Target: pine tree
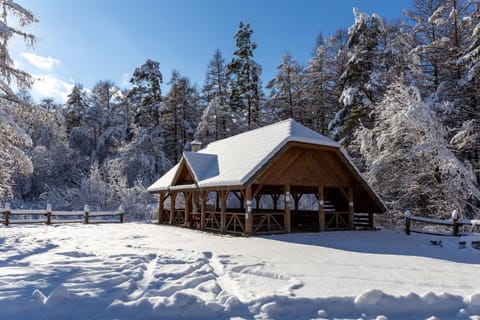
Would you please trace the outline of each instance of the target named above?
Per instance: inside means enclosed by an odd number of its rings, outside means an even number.
[[[234,36],[237,48],[234,53],[235,56],[227,67],[230,78],[230,97],[229,102],[232,109],[246,119],[246,128],[250,129],[256,126],[259,120],[261,97],[261,87],[260,82],[261,68],[253,59],[253,52],[257,47],[256,43],[251,41],[251,36],[253,32],[249,24],[240,23],[239,28]]]
[[[309,122],[307,116],[303,113],[304,108],[301,102],[302,98],[301,94],[302,84],[302,67],[293,58],[290,54],[286,53],[282,58],[282,63],[277,68],[278,72],[274,79],[273,79],[267,84],[267,88],[271,89],[270,96],[270,103],[275,111],[275,115],[281,120],[289,118],[293,118],[303,123],[305,122]]]
[[[480,84],[480,4],[471,10],[469,17],[464,20],[468,22],[467,28],[471,33],[471,40],[468,46],[464,50],[462,55],[456,63],[466,67],[465,73],[459,84],[461,93],[463,93],[463,103],[457,106],[459,113],[458,119],[464,120],[461,126],[451,140],[452,147],[459,157],[472,164],[478,180],[480,181]]]
[[[467,40],[469,35],[465,27],[468,22],[464,19],[468,11],[468,3],[463,0],[415,0],[413,3],[414,10],[405,12],[410,23],[406,25],[413,37],[415,49],[420,58],[420,64],[429,81],[426,87],[422,89],[428,94],[435,92],[442,85],[439,92],[446,91],[445,85],[451,86],[449,91],[453,91],[453,87],[458,80],[462,77],[462,66],[456,63]]]
[[[370,116],[370,112],[374,103],[380,99],[385,86],[381,78],[382,74],[382,69],[385,63],[383,54],[384,50],[381,41],[382,36],[385,31],[383,20],[374,14],[371,16],[360,12],[354,8],[355,22],[348,30],[349,37],[348,42],[349,58],[344,72],[340,79],[343,83],[344,88],[340,100],[343,108],[337,113],[334,120],[331,125],[333,136],[337,139],[342,139],[344,145],[349,145],[356,130],[362,127],[372,127],[374,123]]]
[[[65,113],[66,129],[69,134],[73,128],[83,126],[83,118],[85,115],[88,107],[87,96],[82,84],[75,84],[71,92],[68,96],[65,106]]]
[[[143,65],[135,69],[134,73],[130,81],[133,87],[130,93],[130,96],[137,107],[135,111],[135,122],[138,126],[147,127],[158,126],[160,123],[160,111],[162,99],[161,89],[161,85],[163,81],[163,76],[160,70],[160,63],[156,61],[148,59]]]
[[[172,162],[176,162],[180,160],[187,143],[193,140],[193,136],[199,121],[199,96],[195,86],[191,85],[189,79],[180,75],[178,71],[174,70],[169,83],[171,87],[165,98],[162,110],[162,125],[165,130],[165,148],[167,156]]]
[[[229,136],[233,126],[235,114],[230,111],[228,104],[229,93],[228,92],[228,81],[226,73],[226,66],[219,50],[216,50],[213,57],[208,66],[205,83],[202,89],[203,94],[206,101],[207,105],[203,112],[202,118],[195,132],[195,138],[206,144]]]
[[[203,88],[202,86],[202,91],[207,103],[216,98],[220,99],[222,103],[226,103],[228,99],[228,84],[227,71],[224,58],[222,56],[221,52],[217,49],[214,54],[207,67],[206,79]]]
[[[345,62],[343,61],[337,61],[342,59],[343,50],[341,46],[343,35],[340,29],[336,35],[328,38],[327,43],[318,43],[314,56],[308,60],[307,65],[304,70],[304,82],[302,90],[305,101],[305,108],[311,120],[310,126],[324,135],[328,135],[328,124],[333,120],[333,116],[338,110],[338,102],[340,95],[339,90],[335,90],[338,86],[338,80],[343,72],[342,68]]]

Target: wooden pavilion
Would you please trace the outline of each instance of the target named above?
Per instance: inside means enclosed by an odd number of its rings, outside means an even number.
[[[205,148],[196,152],[185,152],[180,162],[148,188],[149,193],[159,193],[158,223],[191,227],[225,233],[254,234],[334,230],[351,230],[357,227],[373,228],[373,214],[385,212],[384,204],[341,149],[338,143],[290,119],[211,143]]]

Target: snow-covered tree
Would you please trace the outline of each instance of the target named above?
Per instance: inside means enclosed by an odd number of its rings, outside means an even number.
[[[448,147],[447,132],[431,106],[423,101],[421,94],[418,88],[406,85],[400,82],[396,82],[390,86],[383,100],[376,106],[375,111],[378,125],[372,130],[365,128],[357,132],[357,138],[360,142],[362,152],[366,158],[366,175],[389,204],[391,208],[401,212],[406,209],[413,210],[419,214],[436,217],[448,218],[453,209],[459,209],[468,216],[472,216],[473,212],[471,204],[480,199],[480,193],[475,176],[470,165],[459,160]]]
[[[69,133],[75,128],[84,125],[83,121],[84,121],[83,117],[85,116],[88,106],[87,96],[85,91],[82,85],[77,83],[73,86],[72,90],[68,96],[65,106],[65,117],[67,132]]]
[[[289,118],[293,118],[299,121],[303,122],[304,119],[308,121],[303,111],[301,88],[302,90],[302,69],[298,62],[294,60],[288,52],[282,56],[282,63],[277,68],[278,72],[274,79],[270,80],[266,87],[271,90],[269,102],[275,112],[276,117],[278,117],[277,121]]]
[[[235,114],[231,112],[228,103],[229,96],[228,87],[228,82],[226,66],[223,58],[219,50],[216,50],[212,60],[208,63],[206,78],[202,91],[207,104],[206,108],[203,110],[203,114],[195,133],[195,138],[206,144],[210,142],[230,136],[233,128],[233,124],[235,122]]]
[[[229,102],[232,109],[246,119],[245,121],[247,129],[255,128],[259,120],[260,108],[262,94],[260,78],[261,72],[261,67],[253,58],[253,51],[257,48],[257,44],[251,41],[251,36],[253,32],[249,24],[240,23],[239,28],[234,37],[237,49],[234,52],[234,57],[227,66],[228,72],[230,79],[230,95]]]
[[[158,126],[160,123],[160,111],[162,99],[161,89],[161,85],[163,81],[163,76],[160,70],[160,63],[156,61],[148,59],[142,66],[136,68],[130,81],[133,87],[130,92],[130,96],[135,104],[136,105],[135,116],[135,123],[141,127],[149,127]]]
[[[217,49],[214,54],[207,67],[205,82],[202,88],[202,91],[207,103],[216,98],[220,99],[222,103],[226,103],[228,99],[228,86],[227,69],[224,58],[222,56],[221,52]]]
[[[302,94],[304,97],[305,111],[309,116],[310,123],[305,123],[314,129],[325,135],[328,135],[328,125],[333,118],[333,116],[338,110],[339,90],[336,90],[339,84],[338,79],[343,73],[343,66],[346,62],[337,60],[342,59],[344,51],[342,47],[338,47],[338,45],[342,46],[342,35],[347,35],[339,30],[336,35],[328,38],[326,42],[318,43],[313,57],[309,59],[304,70],[304,74],[302,90]],[[344,44],[346,47],[346,39]]]
[[[0,200],[10,196],[12,191],[12,170],[21,167],[25,174],[32,171],[31,163],[24,150],[24,147],[30,147],[31,143],[31,139],[21,127],[17,124],[12,116],[12,110],[15,106],[28,103],[13,92],[12,87],[15,84],[18,88],[27,89],[31,86],[33,79],[29,74],[16,67],[10,56],[8,46],[13,37],[21,37],[25,42],[27,46],[33,46],[36,39],[34,35],[24,31],[25,27],[37,22],[36,17],[27,9],[12,0],[1,0],[0,33]],[[18,22],[16,26],[10,23],[10,19]]]
[[[209,143],[232,135],[231,133],[235,124],[232,120],[233,115],[229,111],[229,106],[219,97],[214,97],[204,109],[199,123],[198,124],[194,137],[197,140],[201,141],[204,146]]]
[[[349,57],[345,71],[341,78],[344,84],[344,89],[340,98],[342,104],[342,108],[337,114],[331,126],[334,136],[338,139],[344,139],[347,145],[357,127],[364,126],[369,127],[373,124],[369,114],[373,104],[378,97],[378,91],[383,89],[384,85],[379,78],[382,73],[379,72],[383,65],[382,56],[383,48],[381,47],[380,38],[385,29],[382,19],[375,14],[370,16],[354,8],[355,21],[348,31],[349,37],[348,41]]]
[[[164,139],[164,133],[161,127],[156,127],[152,128],[140,128],[135,134],[134,139],[120,149],[119,154],[119,158],[115,159],[111,159],[107,165],[110,166],[113,161],[120,161],[120,164],[116,165],[121,175],[125,177],[127,187],[133,187],[136,182],[140,181],[143,187],[147,187],[173,166],[172,162],[167,158]]]
[[[164,129],[165,145],[167,156],[172,162],[177,162],[180,158],[187,143],[193,140],[193,136],[198,124],[200,115],[199,108],[199,95],[195,86],[191,85],[189,79],[180,75],[178,71],[174,70],[169,83],[171,87],[165,98],[162,108],[162,125]]]

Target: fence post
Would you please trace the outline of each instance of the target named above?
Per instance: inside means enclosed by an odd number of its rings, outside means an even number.
[[[84,223],[87,224],[89,223],[89,207],[90,206],[86,205],[84,207]]]
[[[119,209],[120,223],[123,223],[124,221],[124,211],[122,203],[119,207]]]
[[[51,225],[51,218],[52,210],[52,206],[49,202],[47,205],[47,212],[46,217],[47,215],[47,220],[46,224],[49,225]]]
[[[5,219],[4,223],[6,227],[7,226],[9,225],[9,221],[10,207],[10,203],[8,202],[6,203],[5,204]]]
[[[453,210],[452,214],[453,230],[453,234],[454,236],[458,236],[459,232],[459,225],[458,221],[460,216],[458,210],[454,209],[456,210]]]
[[[406,224],[405,225],[405,229],[406,235],[410,235],[410,230],[411,216],[411,212],[410,210],[406,210],[404,214],[405,216],[406,221],[405,219]]]

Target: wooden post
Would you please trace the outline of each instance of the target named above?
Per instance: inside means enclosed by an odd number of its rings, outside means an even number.
[[[119,222],[122,223],[124,222],[124,209],[122,203],[119,207]]]
[[[245,196],[246,204],[245,225],[247,235],[251,235],[253,232],[253,223],[252,202],[252,190],[250,185],[246,189]]]
[[[286,185],[285,188],[285,194],[284,215],[284,224],[285,230],[287,233],[291,233],[291,220],[290,203],[291,199],[290,198],[290,185]]]
[[[176,195],[178,195],[174,192],[170,191],[170,202],[171,200],[170,211],[169,224],[172,225],[174,224],[174,219],[175,209],[176,203],[175,205],[176,199]]]
[[[292,193],[292,196],[294,200],[294,208],[295,212],[298,212],[299,206],[299,200],[301,199],[302,195],[301,193]]]
[[[410,235],[410,232],[411,214],[410,210],[406,210],[404,214],[405,218],[405,229],[406,235]]]
[[[255,202],[256,206],[256,210],[258,211],[260,208],[260,202],[262,195],[259,194],[255,196],[256,204]]]
[[[158,224],[163,224],[164,218],[164,206],[165,196],[165,192],[160,192],[159,197],[159,201],[158,218]]]
[[[245,196],[243,191],[240,191],[240,202],[241,208],[239,209],[243,210],[241,211],[246,210],[245,205]]]
[[[220,230],[222,233],[225,232],[226,220],[226,201],[228,197],[229,193],[228,189],[227,191],[222,190],[220,193],[221,197],[221,228]]]
[[[453,230],[453,234],[454,236],[458,236],[459,234],[459,223],[458,223],[460,216],[458,210],[454,209],[456,210],[453,210],[452,214]]]
[[[4,223],[6,227],[7,226],[9,225],[9,221],[10,209],[11,207],[9,202],[8,202],[6,203],[5,204],[5,219]]]
[[[189,226],[190,224],[190,217],[192,201],[192,192],[184,192],[184,200],[185,204],[184,211],[184,224],[185,226]]]
[[[374,229],[374,217],[373,213],[369,213],[368,216],[369,227],[370,229]]]
[[[49,225],[51,225],[51,218],[52,212],[52,208],[51,204],[48,203],[47,206],[47,211],[46,216],[47,220],[46,224]]]
[[[206,202],[208,195],[209,192],[208,191],[205,191],[201,192],[201,213],[200,220],[201,218],[200,225],[200,229],[203,230],[205,225],[206,215]]]
[[[349,227],[352,231],[354,228],[354,197],[353,188],[349,188],[348,191],[348,219]]]
[[[273,210],[276,212],[278,209],[278,201],[277,203],[279,196],[279,195],[275,193],[273,194],[271,194],[271,196],[273,203]]]
[[[84,223],[87,224],[89,223],[89,207],[90,206],[86,205],[84,207]]]
[[[319,217],[318,215],[319,221],[319,231],[321,232],[325,230],[325,223],[324,198],[324,188],[323,186],[319,186],[318,189],[318,201],[319,213],[318,211]]]

